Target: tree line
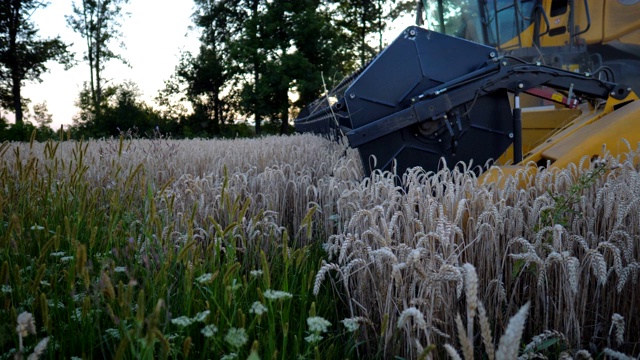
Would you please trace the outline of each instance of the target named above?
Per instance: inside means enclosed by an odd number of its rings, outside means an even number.
[[[382,36],[390,22],[413,9],[416,0],[194,0],[193,26],[199,35],[200,47],[196,53],[183,52],[175,71],[155,98],[155,108],[140,100],[141,92],[133,82],[107,83],[106,64],[112,61],[127,62],[115,49],[126,37],[119,30],[121,23],[127,19],[123,9],[131,0],[78,0],[73,2],[73,12],[66,16],[66,24],[84,39],[85,50],[80,60],[69,50],[70,46],[60,38],[42,39],[38,34],[38,27],[30,20],[32,13],[49,5],[41,0],[0,0],[0,107],[14,114],[15,123],[11,124],[0,116],[0,138],[22,140],[29,137],[37,125],[39,139],[56,135],[49,126],[52,120],[45,103],[32,105],[33,115],[27,115],[36,125],[25,121],[29,100],[22,97],[21,88],[28,82],[38,81],[50,62],[63,63],[67,69],[84,61],[90,70],[76,101],[78,112],[71,127],[66,131],[78,137],[107,137],[127,133],[148,137],[161,132],[177,137],[205,137],[248,136],[274,133],[287,134],[293,131],[290,121],[300,109],[354,71],[369,62],[384,46]]]

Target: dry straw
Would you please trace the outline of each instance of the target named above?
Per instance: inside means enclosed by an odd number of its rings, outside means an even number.
[[[540,171],[532,176],[523,172],[502,181],[503,186],[479,181],[474,173],[461,169],[427,172],[418,168],[409,170],[398,185],[395,174],[374,172],[370,178],[343,192],[337,202],[335,234],[328,236],[325,246],[330,261],[324,266],[344,275],[346,268],[349,277],[344,294],[355,316],[365,317],[375,325],[360,332],[363,338],[380,336],[378,345],[367,349],[369,355],[378,354],[380,345],[384,357],[398,356],[417,357],[416,339],[422,344],[444,344],[447,335],[458,334],[465,358],[469,356],[469,348],[480,349],[474,342],[482,341],[485,349],[492,349],[493,334],[509,329],[500,337],[505,343],[495,358],[518,356],[516,333],[521,332],[526,340],[547,330],[557,331],[574,352],[592,345],[602,351],[610,343],[622,351],[638,351],[638,342],[616,340],[618,326],[612,323],[612,314],[619,313],[627,320],[619,328],[640,329],[640,297],[637,292],[640,250],[637,244],[640,236],[640,180],[638,151],[631,151],[620,160],[604,155],[604,160],[592,165],[586,161],[568,168]],[[399,351],[392,327],[407,309],[424,314],[426,329],[404,328],[398,336],[406,339],[404,348]],[[466,322],[455,320],[461,309],[462,282],[470,285],[465,287]],[[473,323],[479,316],[482,337],[473,337]],[[522,182],[516,177],[525,178],[532,185],[524,188],[515,185]],[[474,279],[466,264],[472,264],[479,275]],[[612,329],[610,342],[599,329]],[[316,285],[328,279],[320,272]],[[523,322],[527,312],[531,321]],[[450,354],[452,348],[440,348]],[[506,346],[512,340],[516,347]]]

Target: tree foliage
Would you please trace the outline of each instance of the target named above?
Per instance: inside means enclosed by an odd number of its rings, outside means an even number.
[[[57,61],[67,66],[71,66],[73,59],[67,50],[68,46],[58,37],[51,39],[39,39],[38,34],[38,28],[29,20],[33,12],[40,8],[46,7],[48,3],[36,0],[0,0],[0,106],[6,109],[12,109],[15,115],[16,126],[23,124],[24,100],[21,93],[22,87],[26,81],[39,81],[43,72],[47,71],[46,62],[51,61]]]
[[[173,132],[178,136],[203,136],[248,135],[248,124],[254,125],[254,134],[291,132],[290,120],[303,107],[337,84],[345,77],[371,60],[383,48],[382,36],[387,23],[416,5],[414,0],[194,0],[193,22],[200,35],[201,45],[197,53],[184,52],[174,75],[166,81],[166,87],[155,100],[164,110],[155,110],[140,100],[140,93],[134,83],[109,84],[105,76],[106,64],[113,60],[126,61],[112,49],[123,36],[119,29],[124,16],[123,9],[130,0],[75,0],[73,4],[73,13],[67,17],[67,24],[84,38],[86,46],[83,58],[89,65],[90,73],[76,101],[80,111],[75,118],[74,132],[87,136],[98,137],[115,135],[134,128],[142,135],[158,128]],[[54,58],[62,62],[66,46],[58,39],[37,43],[34,39],[36,31],[28,21],[22,21],[15,43],[24,42],[26,51],[18,54],[20,69],[15,71],[20,81],[37,79],[44,69],[44,61]],[[42,5],[34,0],[0,0],[1,49],[11,49],[11,5],[20,4],[22,16]],[[11,85],[12,68],[3,62],[0,91],[2,106],[12,105],[15,93]],[[37,109],[36,120],[43,127],[50,123],[45,103]]]
[[[89,137],[104,137],[117,136],[123,133],[136,133],[139,137],[152,136],[155,132],[172,133],[177,132],[176,124],[169,121],[141,99],[142,94],[137,84],[129,81],[119,84],[107,86],[103,89],[100,117],[93,118],[93,101],[90,89],[86,83],[76,104],[81,110],[75,119],[74,131],[79,135]]]
[[[200,54],[185,59],[177,71],[178,79],[187,84],[189,102],[206,107],[205,100],[210,102],[215,124],[221,124],[220,120],[230,120],[220,115],[226,111],[230,116],[245,115],[253,119],[256,134],[261,134],[263,120],[279,126],[279,131],[286,134],[290,107],[289,92],[299,85],[306,98],[316,97],[320,87],[315,87],[313,96],[306,95],[309,91],[307,80],[314,75],[320,80],[323,68],[329,74],[336,72],[339,56],[325,49],[332,40],[336,45],[338,34],[332,30],[326,9],[318,0],[306,0],[294,2],[253,0],[237,0],[222,2],[196,0],[196,11],[193,16],[194,23],[202,32]],[[322,36],[330,41],[319,41]]]
[[[414,1],[352,0],[306,0],[292,1],[236,0],[223,1],[195,0],[194,24],[201,32],[201,46],[198,54],[185,54],[172,79],[168,81],[162,99],[166,100],[170,94],[186,91],[185,98],[201,116],[208,116],[211,122],[209,129],[215,135],[236,118],[243,115],[255,124],[255,133],[259,135],[265,130],[286,133],[291,131],[289,121],[296,111],[320,96],[326,87],[330,88],[351,72],[374,57],[383,45],[374,41],[386,28],[386,23],[416,5]]]
[[[114,60],[126,61],[112,50],[112,42],[117,40],[123,35],[119,30],[121,20],[124,15],[122,8],[130,0],[81,0],[80,3],[73,2],[73,15],[67,17],[67,24],[84,38],[86,42],[86,51],[83,58],[88,63],[90,70],[90,79],[88,83],[88,88],[90,92],[90,101],[93,117],[96,118],[102,116],[102,108],[105,85],[103,71],[107,62]]]

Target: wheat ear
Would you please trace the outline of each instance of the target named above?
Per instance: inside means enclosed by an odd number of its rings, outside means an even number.
[[[493,342],[489,320],[487,315],[486,310],[482,302],[478,300],[478,314],[480,326],[482,340],[485,348],[485,351],[489,360],[495,360],[495,350]]]
[[[505,332],[500,339],[499,346],[496,355],[496,360],[502,360],[515,359],[517,356],[519,344],[521,339],[528,311],[530,306],[528,301],[509,321],[507,328]]]

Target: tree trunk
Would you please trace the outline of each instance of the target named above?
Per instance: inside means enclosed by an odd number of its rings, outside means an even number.
[[[254,91],[256,95],[258,92],[258,85],[260,78],[260,72],[259,70],[260,64],[257,47],[255,47],[255,51],[253,60],[254,72]],[[252,16],[256,27],[255,32],[255,37],[257,40],[257,35],[260,30],[260,26],[257,21],[259,0],[253,0],[252,5]],[[255,130],[257,136],[261,136],[261,115],[259,114],[257,101],[254,108]]]
[[[101,113],[102,89],[100,69],[100,46],[98,43],[96,46],[96,57],[94,66],[95,76],[95,105],[96,117],[98,117]]]
[[[282,120],[281,121],[280,133],[281,135],[285,135],[289,133],[288,114],[288,106],[283,106],[282,112],[281,115]]]
[[[93,44],[91,40],[91,34],[87,38],[89,52],[88,50],[87,54],[90,70],[90,94],[92,105],[95,112],[96,105],[95,88],[94,67]]]
[[[259,108],[258,103],[257,97],[253,96],[256,100],[253,105],[254,107],[255,131],[257,137],[261,135],[261,115],[258,109]],[[258,94],[258,84],[260,80],[259,63],[257,60],[257,53],[254,59],[254,94]]]
[[[214,103],[214,107],[213,112],[214,110],[213,128],[213,132],[216,136],[217,135],[221,133],[221,125],[222,119],[221,114],[222,116],[221,102],[219,98],[219,94],[215,92],[213,101]]]
[[[96,118],[100,116],[101,112],[102,92],[101,76],[100,72],[101,66],[101,61],[100,54],[101,54],[103,17],[104,17],[102,6],[100,3],[98,10],[97,25],[95,31],[95,37],[96,35],[95,44],[96,50],[94,67],[96,84],[95,89],[95,104]]]
[[[20,24],[20,19],[21,1],[17,0],[13,0],[11,8],[11,16],[9,28],[9,66],[11,74],[13,107],[15,115],[15,125],[23,125],[23,118],[21,96],[21,86],[22,76],[20,66],[18,59],[17,35]]]
[[[95,80],[94,71],[95,65],[94,50],[94,35],[91,29],[90,25],[93,21],[93,14],[92,12],[88,14],[88,6],[83,0],[83,10],[84,24],[83,36],[85,37],[87,44],[87,58],[89,63],[90,71],[90,94],[91,104],[93,108],[95,117],[96,105],[96,99]]]
[[[15,125],[23,125],[23,117],[21,97],[21,82],[17,75],[16,77],[15,70],[12,75],[12,89],[13,105],[15,113]]]
[[[261,122],[262,120],[260,116],[256,114],[255,117],[255,130],[256,136],[260,136],[261,134]]]

